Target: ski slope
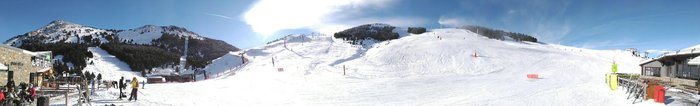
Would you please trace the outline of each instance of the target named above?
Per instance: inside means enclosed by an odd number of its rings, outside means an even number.
[[[106,51],[98,47],[89,47],[87,50],[93,54],[93,58],[88,59],[86,62],[87,62],[87,66],[82,70],[84,71],[88,71],[96,74],[102,74],[103,80],[118,81],[122,76],[126,79],[130,79],[134,77],[136,77],[143,80],[144,78],[140,76],[140,73],[131,71],[129,67],[129,65],[115,57],[116,56],[111,55]]]
[[[334,39],[330,36],[311,36],[293,35],[257,48],[246,50],[245,56],[250,63],[222,72],[230,74],[212,79],[190,83],[151,84],[140,90],[139,101],[112,101],[115,90],[99,91],[95,99],[106,99],[110,102],[96,102],[92,105],[114,104],[119,105],[304,105],[464,105],[468,106],[479,105],[515,106],[528,105],[536,106],[563,105],[599,105],[614,106],[633,105],[630,100],[626,100],[623,91],[610,91],[604,82],[604,74],[610,73],[612,61],[619,63],[619,73],[640,73],[638,63],[643,60],[626,51],[616,50],[590,50],[551,44],[527,43],[492,40],[462,29],[436,29],[423,34],[413,34],[394,40],[374,43],[369,46],[350,45],[339,39]],[[525,74],[539,74],[542,79],[527,79]],[[663,105],[648,100],[634,105]],[[235,56],[227,58],[235,60]],[[471,56],[476,52],[477,56]]]

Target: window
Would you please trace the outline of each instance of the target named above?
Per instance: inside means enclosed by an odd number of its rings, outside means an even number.
[[[690,78],[695,79],[700,79],[700,72],[698,72],[700,67],[700,66],[696,65],[689,65],[687,70],[688,70],[690,74]]]
[[[660,77],[660,67],[646,67],[644,68],[645,74],[646,75],[651,76],[655,76]]]

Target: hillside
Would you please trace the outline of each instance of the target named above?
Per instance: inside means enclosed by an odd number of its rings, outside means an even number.
[[[240,49],[223,41],[209,38],[201,36],[184,28],[173,26],[163,26],[147,25],[137,28],[124,30],[106,29],[95,28],[61,20],[56,20],[34,31],[13,37],[5,42],[5,44],[33,51],[50,50],[56,55],[64,56],[63,63],[56,63],[60,65],[65,64],[69,68],[62,68],[58,71],[64,71],[75,72],[86,67],[86,60],[91,57],[87,47],[100,47],[128,64],[131,70],[136,71],[148,70],[156,68],[182,70],[177,68],[179,63],[179,59],[183,54],[186,38],[190,49],[187,53],[185,68],[190,69],[202,69],[211,64],[213,60],[225,55],[233,51],[239,51]]]
[[[603,75],[610,72],[610,66],[613,60],[619,63],[620,73],[639,73],[638,63],[642,58],[634,57],[628,52],[620,50],[593,50],[549,44],[493,40],[464,29],[436,29],[424,34],[411,34],[397,39],[374,43],[366,47],[351,44],[328,35],[293,35],[262,46],[246,50],[245,56],[250,61],[243,66],[227,71],[236,71],[235,75],[222,76],[214,79],[192,83],[178,83],[147,85],[146,89],[141,90],[143,101],[114,103],[118,105],[525,105],[561,105],[574,104],[597,105],[629,105],[622,92],[612,92],[605,86]],[[526,74],[540,74],[541,79],[527,79]],[[109,97],[111,91],[98,92],[99,97]],[[657,105],[647,101],[640,104]],[[478,57],[472,57],[475,51]],[[191,88],[189,89],[171,89],[173,88]]]

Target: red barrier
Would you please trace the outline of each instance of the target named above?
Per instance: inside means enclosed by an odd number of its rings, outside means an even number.
[[[665,90],[663,86],[656,86],[655,91],[656,89],[654,101],[660,103],[664,103],[665,101]]]
[[[538,74],[527,74],[527,78],[534,79],[539,79]]]

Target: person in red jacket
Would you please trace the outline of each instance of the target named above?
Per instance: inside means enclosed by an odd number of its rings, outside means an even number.
[[[5,99],[4,90],[0,89],[0,105],[4,103]]]
[[[36,99],[36,91],[37,87],[32,85],[30,89],[29,88],[30,96],[32,99],[33,101],[35,97]]]

